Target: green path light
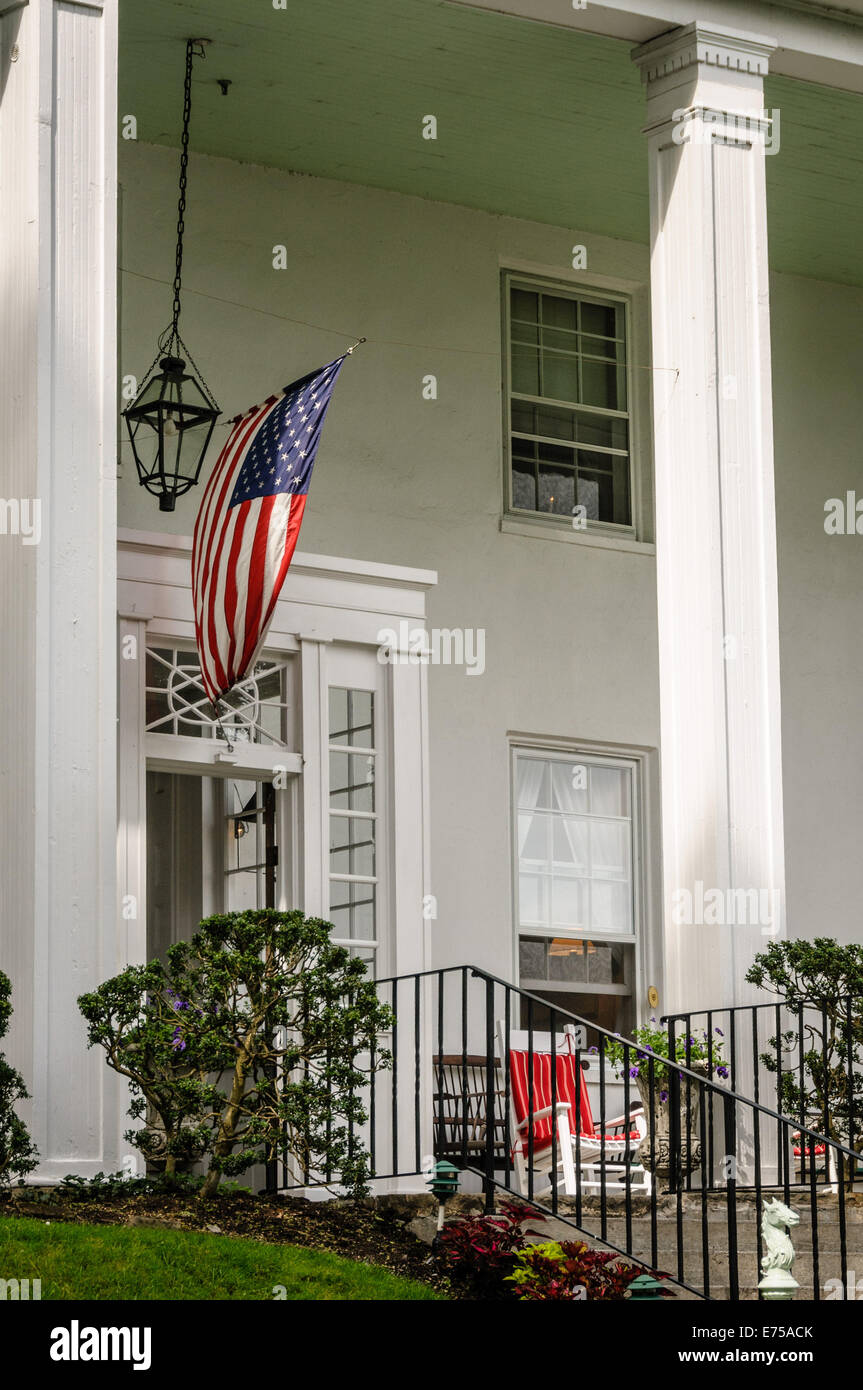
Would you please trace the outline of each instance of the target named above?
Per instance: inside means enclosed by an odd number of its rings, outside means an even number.
[[[652,1274],[646,1273],[636,1277],[629,1286],[629,1297],[631,1301],[660,1300],[665,1285],[663,1281],[657,1280]]]
[[[456,1194],[459,1188],[460,1176],[460,1171],[457,1167],[446,1160],[442,1159],[436,1162],[427,1183],[439,1203],[437,1229],[441,1230],[443,1225],[445,1204],[447,1198]]]

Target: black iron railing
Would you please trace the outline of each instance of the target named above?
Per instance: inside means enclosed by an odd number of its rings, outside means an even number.
[[[379,1043],[392,1053],[391,1068],[371,1075],[365,1097],[368,1121],[351,1139],[368,1151],[376,1180],[412,1179],[405,1186],[420,1189],[436,1158],[445,1157],[469,1175],[491,1211],[500,1192],[516,1194],[588,1236],[650,1268],[662,1270],[686,1288],[704,1298],[756,1297],[762,1253],[761,1216],[770,1197],[795,1206],[798,1297],[821,1299],[828,1278],[847,1283],[850,1256],[860,1258],[855,1241],[859,1230],[842,1181],[825,1190],[823,1177],[853,1172],[863,1156],[814,1128],[734,1089],[731,1065],[727,1082],[623,1039],[479,969],[464,966],[381,980],[376,987],[396,1018],[390,1035]],[[588,1125],[578,1085],[568,1115],[572,1163],[568,1182],[558,1129],[540,1130],[534,1074],[535,1056],[548,1051],[551,1115],[561,1101],[557,1059],[565,1048],[585,1072],[593,1125]],[[333,1175],[296,1170],[285,1154],[279,1185],[286,1189],[330,1183]],[[527,1078],[527,1104],[521,1130],[516,1123],[512,1067],[515,1054]],[[795,1147],[819,1156],[821,1166],[808,1162],[806,1183],[791,1182]],[[595,1136],[605,1136],[618,1113],[626,1117],[613,1155]],[[673,1058],[679,1025],[694,1015],[668,1021]],[[587,1028],[598,1043],[586,1048]],[[517,1140],[521,1162],[512,1161]]]
[[[726,1069],[729,1089],[794,1120],[796,1129],[813,1128],[856,1151],[863,1140],[863,1066],[859,1060],[863,1037],[863,1001],[849,997],[789,1005],[784,1001],[676,1013],[660,1018],[667,1032],[668,1055],[682,1055],[688,1064],[693,1050],[707,1050],[711,1073],[718,1064]],[[776,1135],[783,1188],[808,1187],[812,1179],[823,1182],[852,1176],[846,1163],[843,1175],[833,1171],[819,1143],[816,1149],[802,1141],[783,1147]]]

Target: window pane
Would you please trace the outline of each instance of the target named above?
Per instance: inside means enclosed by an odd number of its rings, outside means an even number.
[[[589,770],[590,808],[592,815],[629,817],[630,813],[630,774],[628,769],[593,764]]]
[[[547,808],[551,805],[550,796],[549,762],[541,758],[518,757],[517,762],[517,798],[519,807],[532,811],[537,807]]]
[[[577,500],[579,505],[585,508],[584,514],[587,520],[601,520],[600,488],[599,482],[593,478],[579,474],[577,482]]]
[[[628,449],[628,421],[617,418],[608,418],[592,413],[583,412],[574,414],[577,442],[587,445],[592,444],[609,448]]]
[[[590,925],[593,930],[613,931],[623,933],[631,930],[631,896],[630,887],[627,882],[606,881],[595,878],[591,882],[591,908]]]
[[[542,355],[542,395],[560,400],[575,402],[579,400],[578,377],[578,363],[576,357],[547,351]],[[594,401],[585,394],[585,401],[592,404],[607,404],[603,401]]]
[[[592,303],[588,301],[581,301],[581,328],[584,333],[596,334],[608,337],[617,336],[615,324],[616,314],[615,306]]]
[[[552,925],[557,927],[580,928],[586,925],[588,886],[584,879],[556,878],[552,882]]]
[[[522,510],[537,511],[537,495],[535,471],[533,465],[514,460],[512,474],[513,484],[512,507]]]
[[[174,733],[173,719],[168,702],[167,695],[161,691],[148,690],[146,694],[146,725],[148,729],[153,728],[154,732]]]
[[[536,323],[538,319],[538,293],[513,288],[511,292],[511,314],[514,319],[524,320],[529,323]]]
[[[359,747],[374,747],[373,712],[373,692],[351,689],[347,690],[331,687],[329,693],[329,736],[330,742]]]
[[[610,340],[585,334],[581,334],[580,339],[580,351],[588,358],[598,358],[617,362],[619,345]]]
[[[563,762],[557,761],[551,764],[552,790],[553,797],[552,808],[566,812],[588,812],[588,782],[589,770],[585,764],[578,762]]]
[[[519,916],[522,924],[547,925],[549,920],[548,905],[548,879],[540,874],[521,873],[519,877]]]
[[[575,470],[571,467],[539,464],[538,488],[539,510],[554,514],[572,516],[575,499]]]
[[[574,411],[563,407],[534,405],[521,401],[512,401],[512,426],[513,430],[528,434],[574,441],[576,436]],[[598,440],[588,439],[584,442],[602,442]]]
[[[550,817],[540,813],[520,813],[518,819],[519,855],[524,864],[547,867],[549,854],[548,839]]]
[[[618,409],[617,374],[616,366],[586,359],[582,359],[582,400],[584,404],[610,409]],[[571,399],[577,399],[574,395]]]
[[[355,818],[337,815],[330,815],[330,873],[373,876],[375,872],[374,821],[364,818]]]
[[[336,938],[370,940],[375,940],[375,890],[373,885],[348,883],[332,879],[330,887],[330,918],[334,927],[334,934]]]
[[[146,683],[148,687],[157,687],[161,689],[167,689],[170,672],[169,668],[173,663],[173,651],[164,649],[152,649],[147,651],[146,662]],[[168,662],[167,666],[162,663]]]
[[[566,329],[574,333],[577,329],[577,300],[566,297],[550,295],[544,293],[542,297],[542,323],[558,329]]]
[[[545,980],[547,976],[547,938],[521,937],[519,943],[519,973],[521,978],[528,979]]]
[[[363,947],[350,947],[350,956],[362,960],[365,964],[368,977],[374,979],[376,971],[376,952],[375,948]]]
[[[615,984],[626,984],[625,963],[632,949],[619,943],[603,945],[592,942],[586,942],[587,979],[592,983]]]
[[[583,941],[564,938],[558,938],[550,940],[548,955],[548,980],[568,983],[587,982],[587,962],[585,952],[586,945]]]
[[[594,878],[628,878],[629,870],[629,848],[630,828],[628,823],[620,821],[606,822],[592,820],[590,824],[590,855],[591,871]]]
[[[554,867],[556,871],[564,869],[586,875],[589,871],[588,848],[588,822],[577,817],[568,816],[564,817],[557,816],[552,819],[554,824],[553,847]]]
[[[374,811],[374,758],[369,755],[353,755],[330,750],[330,804],[335,809],[347,809],[367,811]]]
[[[342,688],[330,687],[328,694],[329,704],[329,738],[331,742],[342,742],[348,721],[347,710],[347,690]]]
[[[539,351],[514,339],[511,350],[512,387],[514,391],[535,396],[540,394],[539,373]]]

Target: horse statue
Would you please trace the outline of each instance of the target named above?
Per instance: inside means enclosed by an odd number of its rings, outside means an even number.
[[[795,1255],[793,1244],[786,1228],[798,1226],[800,1219],[799,1215],[777,1199],[763,1203],[762,1216],[762,1234],[766,1249],[761,1261],[762,1270],[765,1275],[772,1271],[790,1271]]]

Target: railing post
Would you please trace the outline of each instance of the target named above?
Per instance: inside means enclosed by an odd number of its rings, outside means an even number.
[[[676,1193],[679,1183],[681,1137],[680,1132],[680,1075],[676,1063],[676,1043],[674,1020],[670,1019],[668,1025],[668,1036],[667,1055],[669,1063],[669,1082],[667,1103],[669,1107],[669,1153],[668,1157],[669,1179],[669,1190]]]
[[[495,1095],[494,1018],[494,982],[487,979],[485,993],[486,1024],[485,1029],[486,1063],[486,1125],[485,1148],[485,1213],[493,1213],[495,1196],[494,1177],[494,1146],[495,1138],[494,1117]]]
[[[724,1138],[727,1163],[726,1195],[728,1242],[729,1300],[735,1301],[739,1300],[739,1284],[736,1195],[737,1185],[736,1175],[737,1151],[736,1117],[735,1100],[733,1094],[723,1095],[724,1123]]]

